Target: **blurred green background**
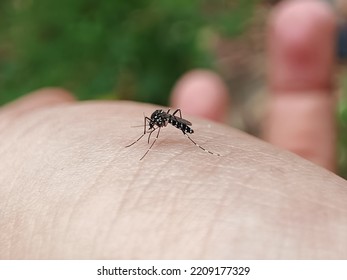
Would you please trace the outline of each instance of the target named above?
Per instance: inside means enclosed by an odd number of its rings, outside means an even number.
[[[107,98],[112,99],[129,99],[166,105],[170,90],[179,76],[192,68],[201,67],[214,68],[214,55],[209,48],[208,37],[217,32],[233,37],[241,34],[252,15],[257,0],[238,0],[224,1],[220,0],[164,1],[144,0],[120,1],[69,0],[0,0],[0,105],[24,94],[43,86],[57,86],[64,87],[74,93],[81,99]]]
[[[213,69],[220,73],[230,87],[233,103],[233,125],[256,135],[259,131],[261,115],[257,110],[261,107],[266,91],[264,80],[265,70],[264,51],[265,23],[271,4],[278,1],[268,0],[177,0],[173,1],[137,0],[130,1],[62,0],[0,0],[0,105],[41,87],[54,86],[63,87],[74,93],[80,99],[128,99],[166,105],[173,85],[181,75],[194,68],[201,67]],[[339,157],[340,175],[347,178],[347,82],[344,74],[341,79],[342,90],[337,116],[339,127]]]

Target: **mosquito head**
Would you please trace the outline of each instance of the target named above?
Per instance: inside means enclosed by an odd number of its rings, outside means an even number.
[[[151,118],[152,120],[156,118],[157,118],[157,116],[161,114],[162,112],[163,114],[163,110],[159,109],[161,110],[156,110],[152,113]]]
[[[151,129],[155,126],[161,127],[166,126],[168,122],[168,118],[166,113],[162,110],[157,110],[152,113],[149,124],[149,128]]]

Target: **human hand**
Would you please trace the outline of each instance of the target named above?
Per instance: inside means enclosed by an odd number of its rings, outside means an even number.
[[[128,149],[124,147],[139,136],[138,131],[129,127],[142,122],[143,112],[150,115],[157,107],[129,102],[74,102],[67,92],[46,89],[0,110],[0,151],[2,160],[0,164],[0,258],[78,259],[133,258],[171,259],[180,258],[251,258],[347,258],[345,233],[347,229],[346,182],[332,173],[288,152],[279,149],[229,127],[187,115],[191,102],[181,103],[184,117],[192,121],[195,132],[192,136],[199,144],[223,155],[219,157],[204,153],[187,140],[178,130],[166,128],[153,148],[143,161],[138,161],[148,147],[145,140]],[[211,108],[218,108],[211,100]],[[178,90],[177,95],[185,96]]]
[[[267,114],[262,137],[268,142],[295,153],[336,173],[336,124],[335,113],[337,100],[334,87],[335,69],[335,62],[336,20],[329,6],[321,1],[300,1],[285,1],[276,7],[269,18],[268,31],[268,86],[270,93],[268,100]],[[212,73],[194,71],[183,78],[178,84],[172,98],[173,106],[181,109],[186,113],[207,118],[221,122],[225,121],[225,116],[229,106],[225,85]]]

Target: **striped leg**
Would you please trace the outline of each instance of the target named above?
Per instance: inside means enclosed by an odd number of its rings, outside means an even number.
[[[204,151],[210,154],[217,156],[222,156],[218,153],[215,153],[208,150],[204,148],[198,144],[187,134],[183,132],[188,138],[192,143]]]
[[[151,149],[156,141],[158,139],[161,127],[159,127],[158,132],[155,139],[144,155],[142,156],[140,160],[142,160],[147,154]],[[151,132],[152,133],[154,130]]]
[[[175,110],[175,112],[171,115],[174,116],[175,116],[178,111],[181,119],[182,119],[182,116],[181,111],[182,110],[179,109]]]
[[[144,117],[144,132],[137,140],[126,146],[125,146],[126,148],[131,146],[138,142],[148,131],[146,131],[146,121],[150,122],[149,121],[151,120],[147,117]],[[151,134],[153,132],[152,130]]]
[[[148,137],[148,143],[149,145],[151,135],[156,129],[155,127],[151,132],[150,130],[150,133]]]

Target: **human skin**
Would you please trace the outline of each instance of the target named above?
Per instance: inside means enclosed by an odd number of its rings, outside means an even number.
[[[264,138],[270,143],[298,154],[311,161],[332,171],[336,171],[336,127],[335,114],[337,98],[334,90],[335,64],[336,18],[328,5],[324,1],[308,0],[282,2],[269,18],[268,39],[268,50],[269,88],[271,97],[268,103],[266,128],[264,132]]]
[[[162,130],[159,139],[144,159],[139,161],[149,146],[145,137],[129,148],[124,148],[141,135],[143,129],[131,127],[143,124],[143,113],[149,116],[158,106],[127,102],[75,102],[69,93],[59,89],[44,89],[0,109],[0,259],[251,259],[347,259],[347,183],[342,178],[298,156],[227,126],[186,114],[188,107],[183,111],[183,116],[192,122],[195,132],[191,137],[205,148],[221,154],[221,157],[207,154],[191,143],[179,130],[169,126]],[[217,114],[221,109],[217,99],[209,103]],[[305,124],[315,121],[314,114],[306,116]],[[325,123],[320,129],[327,132],[331,131],[331,125]],[[177,98],[176,108],[183,105]],[[297,121],[289,115],[287,119]],[[194,80],[200,77],[195,73]]]
[[[297,156],[274,147],[253,137],[224,125],[187,116],[196,132],[192,137],[203,146],[223,155],[219,157],[205,153],[188,141],[181,132],[172,127],[163,129],[159,139],[151,151],[143,160],[139,160],[148,147],[146,139],[129,148],[124,147],[138,137],[142,129],[129,127],[142,123],[143,113],[150,114],[156,107],[149,105],[127,102],[87,102],[83,103],[63,103],[53,107],[37,109],[29,113],[18,115],[1,131],[0,145],[1,160],[0,167],[1,198],[0,203],[0,258],[5,259],[144,259],[179,259],[276,258],[347,258],[347,184],[342,178]]]

